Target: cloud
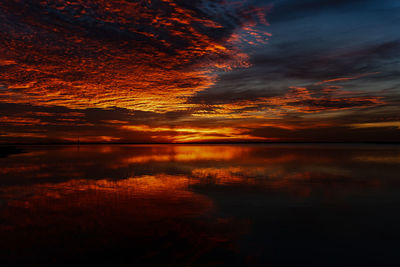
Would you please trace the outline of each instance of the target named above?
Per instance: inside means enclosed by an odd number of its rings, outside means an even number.
[[[387,121],[385,122],[379,122],[361,123],[353,124],[352,126],[356,128],[375,128],[388,127],[392,127],[400,129],[400,121]]]
[[[251,116],[256,117],[256,112],[263,112],[272,116],[284,116],[289,113],[310,113],[328,111],[334,111],[347,109],[362,108],[377,106],[385,104],[383,97],[368,95],[364,92],[354,92],[341,90],[341,86],[318,86],[327,83],[327,80],[310,86],[310,88],[302,87],[291,87],[282,95],[267,95],[263,96],[261,91],[257,93],[251,92],[243,92],[237,95],[226,93],[221,93],[217,95],[212,94],[208,95],[204,94],[199,96],[195,96],[189,100],[191,103],[202,104],[207,104],[208,109],[204,110],[195,111],[194,114],[208,116],[211,114],[235,115],[241,117]],[[363,76],[341,79],[339,81],[347,81],[353,79],[359,78]],[[333,80],[328,81],[333,83]]]
[[[304,0],[300,1],[290,0],[272,0],[274,13],[271,14],[271,22],[275,23],[284,22],[295,20],[307,16],[311,16],[317,13],[325,12],[335,10],[345,10],[359,8],[363,6],[373,4],[374,0]]]
[[[6,87],[0,91],[0,102],[29,103],[37,105],[58,105],[73,108],[82,108],[95,107],[99,108],[120,107],[138,110],[163,112],[188,108],[183,104],[185,98],[212,85],[215,81],[214,71],[248,66],[248,55],[240,51],[238,44],[246,34],[240,35],[239,31],[255,35],[261,41],[264,33],[256,29],[260,25],[266,23],[261,9],[245,3],[237,5],[229,2],[199,1],[190,2],[166,0],[144,1],[103,1],[99,0],[83,1],[67,1],[55,0],[44,2],[23,0],[2,2],[0,6],[0,55],[0,83]],[[214,16],[205,12],[214,9]]]
[[[180,0],[128,1],[78,0],[68,1],[58,0],[44,1],[21,0],[0,2],[0,142],[75,142],[79,136],[81,142],[161,142],[307,140],[356,140],[357,133],[361,140],[378,140],[373,134],[387,131],[387,135],[398,133],[388,124],[398,122],[399,88],[399,74],[400,39],[395,26],[399,18],[392,1],[382,1],[378,10],[376,1],[338,1],[252,0],[246,1]]]

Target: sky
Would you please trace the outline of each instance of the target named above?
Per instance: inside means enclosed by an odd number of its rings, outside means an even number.
[[[224,142],[400,142],[400,2],[396,0],[181,0],[9,0],[0,2],[0,143],[52,143],[79,142],[153,143]]]

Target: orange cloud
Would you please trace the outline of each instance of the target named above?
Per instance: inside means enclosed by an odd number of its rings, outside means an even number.
[[[357,128],[369,128],[392,127],[400,129],[400,121],[386,121],[384,122],[378,122],[360,123],[356,123],[351,125],[352,127]]]
[[[123,129],[139,132],[144,132],[149,133],[154,140],[158,140],[160,136],[166,138],[172,142],[176,143],[195,142],[219,141],[240,140],[268,140],[268,138],[256,137],[251,136],[247,134],[248,129],[232,127],[215,127],[211,128],[189,127],[182,126],[178,127],[152,127],[145,125],[124,125],[120,127]]]
[[[355,95],[349,92],[341,91],[337,88],[329,87],[328,90],[323,89],[319,91],[314,92],[305,87],[290,87],[290,90],[282,96],[264,97],[259,97],[254,100],[240,100],[228,103],[209,105],[211,111],[200,110],[192,115],[199,117],[218,118],[216,117],[236,119],[240,118],[267,119],[276,119],[281,117],[289,112],[310,113],[329,111],[336,111],[357,108],[369,107],[384,104],[382,97],[371,96]],[[278,125],[282,125],[281,121]]]
[[[2,124],[6,124],[19,126],[30,125],[43,125],[47,124],[46,122],[42,122],[40,119],[25,117],[20,117],[6,116],[2,116],[4,117],[0,117],[0,123]]]
[[[6,31],[0,33],[0,37],[3,41],[0,45],[0,63],[8,69],[0,73],[0,83],[6,88],[0,91],[0,102],[26,103],[45,106],[58,105],[73,108],[82,108],[95,107],[99,108],[120,107],[137,110],[161,112],[191,108],[185,98],[211,86],[215,81],[214,70],[229,70],[233,68],[249,66],[248,55],[242,52],[232,38],[237,33],[235,28],[230,29],[226,26],[172,0],[164,0],[147,4],[130,1],[75,0],[71,1],[54,0],[35,4],[35,12],[31,11],[32,7],[23,2],[1,3],[0,7],[6,12]],[[246,9],[246,16],[238,19],[247,26],[237,25],[239,31],[248,32],[261,42],[263,33],[257,31],[257,25],[266,23],[260,9]],[[240,13],[222,4],[221,8],[228,14],[234,15]],[[53,16],[51,21],[45,18]]]

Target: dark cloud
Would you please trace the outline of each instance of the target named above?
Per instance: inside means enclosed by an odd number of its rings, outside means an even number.
[[[203,92],[199,92],[195,98],[199,96],[203,96],[207,93],[212,94],[222,91],[230,92],[234,95],[235,91],[244,92],[249,92],[250,97],[255,94],[260,95],[264,94],[267,96],[278,92],[282,92],[292,85],[308,83],[309,84],[332,78],[345,77],[374,72],[379,72],[381,73],[362,79],[379,83],[382,88],[385,83],[399,81],[400,74],[397,67],[399,64],[396,59],[400,57],[400,40],[383,43],[375,44],[367,46],[344,50],[334,51],[305,51],[296,47],[296,44],[289,44],[280,46],[278,51],[273,51],[269,52],[268,49],[252,57],[253,68],[246,70],[240,70],[223,74],[216,85]]]
[[[324,12],[328,12],[333,10],[340,11],[346,10],[353,8],[358,8],[368,5],[375,4],[373,3],[377,1],[369,0],[304,0],[300,1],[288,0],[277,0],[271,1],[273,4],[273,8],[274,12],[272,12],[269,18],[272,23],[277,23],[283,21],[294,20],[308,16],[312,16],[319,13]]]
[[[268,54],[259,54],[253,58],[254,65],[259,67],[260,71],[264,71],[264,77],[267,78],[274,75],[285,78],[316,81],[325,79],[328,77],[339,77],[377,71],[386,71],[386,66],[392,59],[400,57],[400,40],[364,46],[335,51],[308,51],[303,54],[299,54],[300,50],[295,48],[295,44],[289,44],[280,48],[280,53],[274,55]],[[394,78],[399,73],[391,68],[389,69]]]

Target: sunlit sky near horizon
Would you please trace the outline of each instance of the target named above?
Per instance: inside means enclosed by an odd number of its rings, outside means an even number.
[[[80,142],[122,142],[149,143],[274,141],[319,142],[365,142],[400,142],[400,3],[396,0],[256,0],[237,1],[231,0],[134,0],[69,0],[11,0],[0,2],[0,143],[75,142],[79,136]]]

